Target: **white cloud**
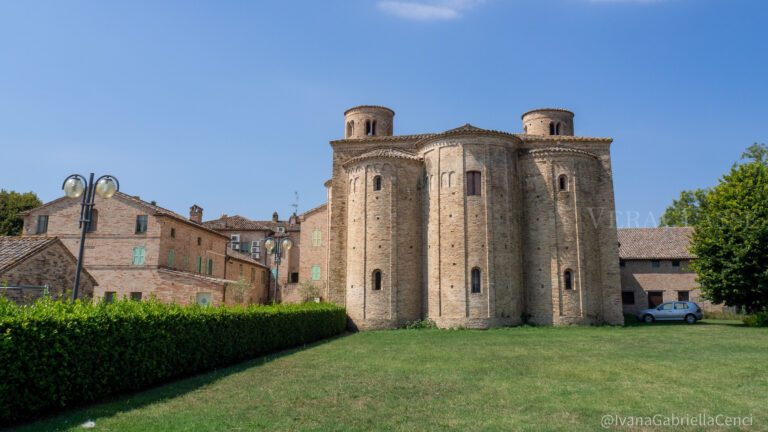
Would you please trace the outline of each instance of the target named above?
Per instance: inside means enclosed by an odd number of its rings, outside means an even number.
[[[377,6],[382,10],[393,15],[408,19],[422,21],[445,20],[451,20],[461,17],[463,11],[468,10],[484,2],[486,0],[428,0],[424,1],[380,1]]]

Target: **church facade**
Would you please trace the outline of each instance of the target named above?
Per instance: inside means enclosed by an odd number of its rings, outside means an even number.
[[[396,328],[414,320],[430,318],[440,327],[485,328],[529,322],[541,325],[623,324],[610,147],[612,139],[574,136],[573,112],[561,109],[537,109],[522,114],[523,134],[481,129],[468,124],[443,133],[393,136],[394,111],[381,106],[358,106],[345,111],[345,139],[330,141],[333,152],[332,177],[328,184],[327,294],[327,300],[346,306],[352,326],[358,329]]]

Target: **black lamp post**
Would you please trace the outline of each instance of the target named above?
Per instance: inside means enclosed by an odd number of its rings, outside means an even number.
[[[94,204],[94,192],[104,199],[110,199],[119,189],[119,183],[117,179],[110,175],[104,175],[99,177],[94,184],[94,174],[91,173],[88,181],[81,175],[77,174],[73,174],[67,177],[63,183],[62,188],[67,196],[71,198],[79,198],[82,194],[81,213],[78,226],[82,229],[80,241],[77,265],[72,296],[73,302],[77,297],[84,250],[84,242],[86,234],[91,222],[92,211]]]
[[[273,254],[276,266],[273,302],[276,302],[277,298],[277,293],[279,273],[279,267],[283,251],[288,252],[292,246],[292,241],[286,236],[271,236],[266,238],[264,243],[267,254]]]

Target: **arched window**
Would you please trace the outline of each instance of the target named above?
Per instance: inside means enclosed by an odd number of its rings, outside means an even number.
[[[371,130],[371,134],[369,135],[375,136],[376,134],[376,124],[377,124],[376,120],[374,120],[372,121]]]
[[[468,171],[466,174],[466,190],[468,196],[481,196],[481,173],[478,171]]]
[[[554,122],[550,122],[549,127],[550,135],[555,135],[555,126]]]
[[[97,228],[98,220],[98,210],[92,208],[91,213],[91,218],[89,223],[88,226],[87,232],[95,232]]]
[[[377,269],[378,270],[374,270],[373,274],[372,289],[377,291],[382,289],[382,273],[381,271]]]
[[[572,290],[573,288],[572,274],[571,270],[566,270],[564,273],[564,278],[565,290]]]
[[[382,180],[381,176],[375,176],[373,180],[373,190],[376,191],[380,191],[382,188]]]
[[[557,122],[555,125],[554,135],[560,135],[561,133],[561,123]]]
[[[560,175],[558,179],[558,186],[560,191],[566,191],[568,188],[567,176],[565,175]]]
[[[366,120],[365,123],[365,135],[367,136],[371,136],[372,134],[372,125],[371,120]]]
[[[481,291],[481,273],[479,269],[477,268],[473,268],[471,272],[471,292],[474,293],[480,293]]]
[[[347,123],[346,134],[347,132],[347,137],[349,137],[353,135],[353,123],[354,122],[350,121]]]

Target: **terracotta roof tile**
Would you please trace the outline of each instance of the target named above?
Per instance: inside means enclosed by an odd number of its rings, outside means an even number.
[[[658,228],[632,228],[618,229],[619,255],[620,259],[696,259],[695,255],[691,254],[688,249],[693,231],[693,227],[660,227]]]
[[[11,267],[16,263],[57,241],[57,237],[35,236],[24,237],[14,236],[0,237],[0,272],[1,272]]]
[[[297,231],[300,229],[298,225],[292,225],[286,221],[254,221],[238,215],[233,216],[228,216],[213,220],[203,222],[202,225],[209,229],[220,231],[236,231],[240,230],[247,231],[270,231],[277,232],[278,227],[284,227],[286,232],[291,231]]]

